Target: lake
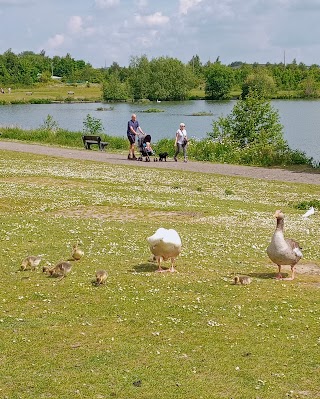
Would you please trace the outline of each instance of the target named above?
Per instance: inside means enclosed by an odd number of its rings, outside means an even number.
[[[229,114],[236,102],[235,100],[222,102],[199,100],[180,102],[168,102],[141,104],[122,103],[110,104],[101,103],[41,104],[8,105],[0,106],[0,126],[18,126],[24,129],[32,129],[40,127],[46,119],[47,115],[51,115],[61,128],[73,131],[83,131],[83,122],[88,114],[101,120],[106,133],[113,136],[126,136],[126,127],[132,113],[136,113],[142,129],[151,135],[153,143],[162,138],[174,137],[181,121],[185,123],[189,137],[204,138],[212,129],[212,122],[222,116]],[[272,106],[279,111],[280,121],[284,128],[284,138],[288,141],[290,148],[304,151],[308,156],[313,157],[315,161],[320,161],[320,100],[272,100]],[[144,112],[152,107],[164,111],[150,113]],[[193,116],[194,113],[211,113],[207,116]],[[104,108],[108,110],[99,111],[98,108]]]

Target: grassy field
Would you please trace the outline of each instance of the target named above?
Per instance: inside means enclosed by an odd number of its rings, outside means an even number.
[[[4,94],[0,94],[0,103],[23,102],[28,102],[38,100],[61,101],[89,101],[93,102],[97,101],[101,101],[102,95],[101,85],[97,84],[91,84],[88,86],[85,84],[69,85],[58,82],[47,85],[37,85],[31,88],[22,88],[12,89],[10,94],[7,89],[6,89]]]
[[[320,274],[297,274],[295,281],[278,281],[274,279],[276,268],[267,258],[266,249],[275,227],[274,212],[279,207],[286,213],[286,235],[298,239],[305,255],[300,264],[318,263],[320,258],[320,216],[318,212],[306,221],[292,204],[319,198],[319,186],[285,183],[167,170],[153,170],[23,154],[1,151],[0,166],[0,212],[1,216],[0,279],[1,294],[0,311],[0,354],[0,398],[77,398],[166,399],[170,398],[251,399],[319,398],[320,302],[319,298]],[[155,273],[156,265],[149,261],[150,254],[146,239],[160,226],[177,230],[182,238],[183,250],[176,263],[177,273]],[[74,263],[71,273],[60,282],[43,274],[40,269],[47,261],[53,264],[70,256],[72,244],[80,240],[86,256]],[[43,255],[43,261],[37,271],[19,271],[22,259],[29,254]],[[106,286],[94,287],[92,283],[96,269],[107,269],[109,276]],[[246,274],[253,278],[252,285],[235,287],[232,281],[235,274]]]

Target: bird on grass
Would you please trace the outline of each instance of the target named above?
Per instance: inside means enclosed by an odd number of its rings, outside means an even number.
[[[42,259],[42,257],[40,256],[34,256],[30,255],[32,256],[27,256],[27,257],[23,259],[21,266],[21,270],[24,271],[29,269],[34,270],[38,267]]]
[[[84,251],[80,248],[79,247],[79,243],[73,245],[72,254],[71,253],[72,260],[80,260],[83,256],[84,255]]]
[[[303,256],[298,242],[293,239],[287,238],[284,237],[284,215],[281,210],[277,210],[274,215],[276,219],[276,228],[269,245],[267,248],[267,253],[272,262],[274,262],[278,267],[278,272],[277,279],[283,279],[281,272],[281,265],[291,265],[291,278],[287,278],[284,280],[294,280],[295,272],[294,268],[295,266]]]
[[[99,270],[97,271],[96,272],[96,279],[94,283],[96,286],[100,285],[105,284],[107,279],[108,275],[107,271],[103,270]]]
[[[234,279],[234,284],[237,285],[237,284],[246,285],[251,284],[252,280],[251,277],[247,276],[235,276]]]
[[[59,281],[66,277],[69,272],[71,271],[72,267],[71,263],[67,261],[61,261],[53,267],[44,266],[43,268],[43,272],[48,274],[52,277],[60,277],[59,280]]]
[[[180,237],[178,233],[173,229],[159,228],[153,235],[147,238],[150,248],[151,252],[155,257],[158,264],[158,272],[163,272],[168,270],[162,269],[161,265],[162,261],[171,260],[171,266],[169,269],[170,272],[175,272],[174,263],[177,256],[181,253],[182,245]]]
[[[315,210],[313,206],[311,206],[308,211],[305,212],[302,216],[302,218],[306,218],[305,219],[314,214],[315,212]]]

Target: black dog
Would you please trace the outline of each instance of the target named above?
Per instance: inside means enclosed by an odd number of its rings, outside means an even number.
[[[168,153],[166,152],[162,152],[164,153],[159,153],[159,161],[163,161],[164,160],[166,162],[168,155]]]

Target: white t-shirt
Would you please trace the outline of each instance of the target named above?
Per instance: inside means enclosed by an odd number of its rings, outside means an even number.
[[[187,134],[186,129],[180,130],[182,129],[178,129],[176,133],[177,140],[177,144],[178,143],[182,145],[184,141],[184,138],[188,137],[187,136]]]

